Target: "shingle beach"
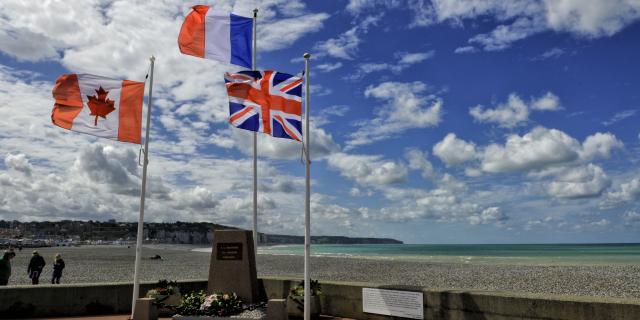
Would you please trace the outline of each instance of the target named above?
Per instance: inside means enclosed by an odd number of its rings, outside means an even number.
[[[430,263],[426,261],[408,261],[331,257],[311,257],[312,278],[327,281],[347,281],[402,285],[416,285],[436,289],[462,289],[603,297],[640,298],[640,265],[566,265],[556,266],[455,263]],[[131,282],[133,277],[135,248],[104,246],[41,248],[37,249],[47,262],[41,278],[41,284],[50,283],[52,259],[55,253],[61,253],[67,265],[63,273],[62,283]],[[207,279],[210,253],[192,251],[189,247],[151,246],[143,249],[142,281],[156,281],[160,279],[181,280]],[[259,254],[257,260],[258,276],[279,276],[293,278],[301,278],[303,274],[303,260],[302,256],[270,255]],[[12,274],[9,285],[30,284],[26,270],[32,249],[23,249],[12,262]],[[148,259],[156,254],[161,256],[162,260]]]

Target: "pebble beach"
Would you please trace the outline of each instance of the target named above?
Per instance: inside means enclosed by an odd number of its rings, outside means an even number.
[[[640,265],[630,264],[596,265],[546,265],[450,263],[433,263],[426,261],[413,261],[340,257],[311,257],[312,277],[321,281],[338,281],[365,282],[398,285],[414,285],[436,289],[460,289],[599,297],[640,298]],[[121,246],[83,246],[72,247],[38,248],[39,253],[45,258],[47,264],[40,279],[41,284],[50,283],[52,259],[56,253],[61,253],[66,264],[61,283],[131,282],[133,277],[135,249]],[[141,281],[207,279],[210,253],[192,251],[193,247],[185,246],[156,245],[143,248]],[[257,258],[258,276],[279,276],[293,278],[301,278],[303,274],[303,257],[294,255],[271,255],[259,254]],[[8,285],[22,285],[31,284],[27,275],[27,266],[33,249],[22,249],[12,261],[12,275]],[[154,255],[160,255],[163,260],[151,260]]]

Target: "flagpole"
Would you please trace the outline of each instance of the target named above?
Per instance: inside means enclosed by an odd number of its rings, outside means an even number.
[[[304,320],[310,320],[311,296],[310,265],[309,266],[310,248],[310,188],[310,147],[309,112],[309,61],[311,54],[306,52],[303,56],[305,60],[305,131],[306,136],[304,140],[305,144],[305,154],[306,176],[305,187],[306,191],[305,198],[305,230],[304,263]]]
[[[257,188],[258,184],[257,177],[257,131],[254,131],[253,134],[253,237],[255,254],[257,255],[258,246],[257,213]],[[257,16],[258,10],[256,7],[253,11],[253,40],[252,61],[253,71],[257,70],[256,58],[257,54]]]
[[[144,214],[145,204],[146,184],[148,160],[148,150],[150,127],[151,122],[152,100],[153,77],[155,57],[151,55],[150,62],[151,63],[150,70],[150,83],[148,93],[148,103],[146,124],[146,128],[144,148],[144,157],[143,168],[142,183],[140,201],[140,210],[137,231],[136,253],[135,262],[134,280],[131,317],[133,319],[135,308],[135,303],[139,296],[139,277],[141,260],[141,256],[143,232]]]

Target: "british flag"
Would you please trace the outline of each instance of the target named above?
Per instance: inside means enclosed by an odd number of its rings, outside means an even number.
[[[302,141],[302,121],[301,116],[302,108],[301,104],[302,86],[302,78],[271,70],[263,71],[241,71],[237,73],[225,73],[225,84],[228,92],[230,113],[229,122],[236,127],[252,131],[262,132],[271,136]]]

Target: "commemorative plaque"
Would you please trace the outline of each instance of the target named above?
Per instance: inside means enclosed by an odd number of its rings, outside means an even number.
[[[243,254],[242,247],[243,249],[242,243],[238,242],[238,243],[217,243],[216,258],[218,260],[242,260],[242,252]]]
[[[372,313],[405,318],[420,319],[424,319],[424,313],[423,292],[417,292],[368,288],[362,288],[363,313]]]
[[[208,284],[208,293],[230,292],[234,292],[245,301],[249,303],[257,302],[258,298],[258,286],[256,268],[254,245],[251,231],[243,230],[227,230],[221,231],[215,230],[210,264]]]

